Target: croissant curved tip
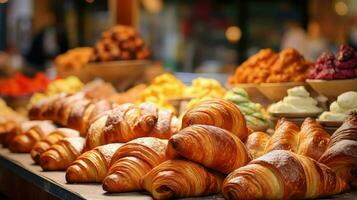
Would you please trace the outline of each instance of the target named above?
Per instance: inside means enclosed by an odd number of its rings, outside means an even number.
[[[55,151],[46,151],[48,152],[44,152],[40,157],[40,166],[41,166],[43,170],[59,170],[60,166],[61,166],[60,159],[61,159],[59,153]]]
[[[157,199],[169,199],[173,197],[174,196],[174,192],[171,188],[166,185],[161,185],[156,188],[154,188],[153,195],[154,198]]]
[[[72,165],[68,167],[66,171],[66,175],[65,176],[67,183],[70,183],[81,182],[82,179],[83,181],[81,174],[85,173],[81,170],[81,168],[76,165]]]
[[[40,153],[37,151],[31,151],[31,156],[35,163],[35,164],[39,164],[40,158]]]
[[[104,190],[108,192],[128,192],[133,190],[132,185],[132,184],[127,182],[129,181],[125,179],[125,178],[118,174],[111,174],[104,178],[104,179],[102,183],[103,190]]]
[[[16,136],[12,141],[9,146],[10,151],[14,153],[28,153],[30,152],[32,147],[32,143],[29,138],[25,135],[18,135],[20,136]]]

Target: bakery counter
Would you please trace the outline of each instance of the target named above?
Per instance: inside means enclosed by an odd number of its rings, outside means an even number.
[[[30,154],[17,154],[9,152],[9,150],[4,148],[0,148],[0,192],[8,196],[12,199],[97,199],[138,200],[152,199],[151,196],[143,192],[121,193],[104,193],[100,184],[66,184],[65,177],[65,172],[45,172],[38,166],[33,164],[33,161],[29,155]],[[357,199],[357,189],[349,192],[324,199]],[[186,198],[189,199],[194,199],[223,200],[223,196],[218,195],[214,196],[197,198]]]
[[[153,198],[147,193],[142,192],[120,193],[107,193],[102,190],[101,184],[67,184],[65,178],[65,172],[55,171],[57,172],[44,172],[39,165],[35,165],[29,154],[22,154],[12,153],[7,149],[0,147],[0,192],[13,199],[62,199],[69,199],[73,200],[80,199],[98,199],[109,200],[113,199],[118,200],[150,200]],[[198,198],[187,198],[187,200],[192,199],[223,200],[223,196],[213,196]]]

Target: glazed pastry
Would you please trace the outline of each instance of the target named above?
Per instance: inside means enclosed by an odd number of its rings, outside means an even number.
[[[332,168],[336,173],[345,178],[348,182],[352,183],[352,185],[357,186],[357,133],[357,113],[351,113],[341,127],[337,129],[333,135],[332,135],[326,151],[324,153],[319,160],[319,162],[323,163]]]
[[[60,170],[58,171],[66,170],[69,165],[81,154],[84,145],[85,139],[81,137],[69,137],[60,140],[53,145],[47,150],[41,154],[40,159],[40,165],[44,171],[49,171]]]
[[[119,148],[124,144],[120,143],[112,143],[114,144],[109,144],[97,147],[92,150],[86,152],[81,155],[67,168],[66,175],[66,179],[67,183],[87,183],[102,182],[108,171],[109,165],[113,155],[117,150]]]
[[[173,150],[179,155],[187,159],[201,164],[207,167],[218,171],[227,174],[239,167],[243,166],[249,162],[251,158],[244,145],[240,140],[240,139],[231,133],[223,129],[208,125],[193,125],[183,129],[169,139],[168,148]]]
[[[270,139],[270,136],[267,134],[263,132],[252,132],[248,137],[245,143],[247,150],[252,157],[254,159],[259,157],[264,154],[265,154],[265,148]]]
[[[325,151],[329,142],[330,138],[330,135],[324,130],[320,124],[313,119],[311,118],[306,118],[301,126],[301,129],[299,133],[299,141],[298,148],[296,152],[297,154],[307,156],[313,158],[314,160],[318,160]]]
[[[287,94],[288,92],[288,96],[284,97],[284,99],[278,102],[271,105],[267,110],[271,113],[317,113],[322,112],[322,109],[317,106],[318,102],[310,96],[309,92],[302,86],[299,86],[288,89]]]
[[[147,103],[137,105],[133,104],[123,104],[108,112],[104,113],[97,118],[89,128],[86,140],[86,145],[85,149],[88,150],[92,149],[97,146],[115,142],[127,142],[137,138],[150,136],[167,139],[177,131],[179,124],[177,119],[171,111],[158,109],[154,104]]]
[[[187,111],[184,115],[182,121],[182,128],[184,128],[196,124],[202,124],[211,125],[225,129],[238,136],[241,140],[245,140],[248,134],[248,130],[247,130],[245,118],[236,105],[229,101],[221,99],[214,99],[212,100],[208,100],[200,102],[197,106]]]
[[[117,150],[112,158],[110,168],[107,175],[103,181],[103,190],[110,192],[123,192],[143,190],[140,184],[140,179],[152,169],[167,159],[165,153],[167,144],[167,140],[163,140],[151,137],[143,137],[131,141],[127,143]]]
[[[296,154],[290,151],[282,150],[275,150],[252,161],[247,165],[237,169],[227,176],[223,184],[223,194],[226,199],[309,199],[327,196],[340,193],[348,189],[347,183],[328,167],[310,158]]]
[[[153,169],[143,177],[142,182],[142,187],[149,192],[150,192],[154,199],[164,199],[179,198],[199,196],[204,196],[217,193],[221,191],[223,176],[214,172],[209,171],[202,166],[193,162],[188,161],[184,160],[169,160],[162,163]]]
[[[51,132],[55,130],[56,127],[49,121],[35,121],[29,129],[27,127],[21,130],[25,130],[27,131],[21,133],[21,134],[16,135],[12,140],[9,146],[10,151],[16,153],[29,153],[34,145],[35,145],[37,141],[41,140],[43,138]]]
[[[40,155],[48,149],[50,148],[50,146],[54,144],[61,139],[68,137],[77,137],[79,136],[79,132],[75,130],[67,128],[59,128],[50,133],[42,139],[37,142],[36,143],[33,147],[30,153],[32,158],[35,162],[37,164],[39,164],[40,156]]]
[[[245,117],[247,124],[248,127],[253,129],[257,131],[262,130],[266,130],[269,126],[269,120],[265,113],[263,112],[263,108],[260,104],[251,102],[248,94],[244,89],[237,87],[236,87],[231,90],[227,92],[224,98],[236,104]]]

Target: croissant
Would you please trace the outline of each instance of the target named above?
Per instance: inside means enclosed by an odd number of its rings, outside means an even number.
[[[320,158],[319,162],[323,163],[330,167],[338,174],[349,182],[354,186],[357,186],[357,124],[357,113],[351,113],[342,125],[342,126],[335,131],[331,137],[330,141],[328,145],[327,149]]]
[[[237,169],[227,176],[224,181],[222,190],[223,194],[226,199],[307,199],[321,197],[340,193],[348,189],[347,183],[328,167],[308,157],[296,154],[290,151],[282,150],[274,150],[252,161],[247,165]]]
[[[325,151],[327,147],[328,143],[330,139],[330,135],[324,130],[320,124],[313,119],[311,118],[306,118],[301,126],[301,129],[299,133],[299,140],[298,145],[299,145],[297,150],[296,153],[300,155],[304,155],[312,158],[316,160],[318,160]]]
[[[188,161],[184,160],[169,160],[162,163],[153,169],[142,178],[141,183],[142,187],[146,190],[151,193],[154,199],[161,199],[178,198],[198,196],[203,196],[217,193],[221,191],[223,176],[217,173],[209,171],[202,166],[193,162]]]
[[[245,144],[248,150],[251,154],[254,159],[260,156],[273,150],[288,150],[292,151],[297,154],[307,156],[316,160],[318,160],[323,153],[325,151],[330,137],[327,132],[323,129],[319,123],[315,120],[311,118],[306,118],[303,123],[300,132],[297,125],[284,119],[279,120],[276,126],[276,131],[271,137],[264,133],[260,132],[256,132],[248,136],[248,138]]]
[[[75,130],[67,128],[59,128],[50,133],[42,139],[37,142],[36,143],[33,147],[30,153],[32,158],[35,162],[37,164],[39,164],[40,156],[40,155],[48,149],[50,148],[50,146],[54,144],[61,139],[65,138],[66,137],[77,137],[79,136],[79,132]]]
[[[1,123],[0,130],[0,143],[5,147],[7,147],[10,142],[16,135],[18,133],[19,125],[17,122],[11,121],[9,121],[2,124]]]
[[[177,132],[179,128],[179,122],[177,118],[174,114],[172,110],[164,109],[160,109],[158,112],[158,118],[156,123],[151,132],[148,136],[153,137],[164,139],[166,139],[170,138],[173,134]]]
[[[131,141],[127,143],[117,150],[112,158],[108,174],[103,181],[103,189],[110,192],[124,192],[141,190],[140,179],[152,169],[167,159],[165,153],[167,144],[167,140],[162,140],[157,138],[149,137],[143,137]]]
[[[60,93],[60,94],[53,96],[51,101],[51,97],[43,102],[43,103],[39,105],[35,105],[31,108],[29,112],[32,113],[30,112],[34,109],[33,107],[38,107],[39,109],[37,112],[41,119],[45,119],[55,121],[57,120],[57,114],[62,105],[66,99],[69,95],[65,93]],[[30,118],[36,119],[40,119],[39,118],[34,116]]]
[[[9,148],[11,152],[18,153],[29,153],[34,145],[35,145],[37,141],[38,141],[47,135],[51,132],[57,128],[49,121],[37,121],[33,126],[26,131],[21,134],[16,135],[12,140],[10,143]]]
[[[211,125],[225,129],[238,136],[241,140],[245,140],[248,134],[248,130],[246,124],[245,118],[237,106],[233,103],[227,100],[221,99],[215,99],[211,100],[201,101],[197,106],[187,111],[184,115],[182,121],[182,128],[190,126],[194,124],[202,124]]]
[[[85,183],[102,182],[107,173],[109,167],[110,161],[113,155],[119,147],[120,148],[123,144],[121,143],[112,143],[114,144],[109,144],[97,147],[92,150],[88,151],[81,155],[67,168],[66,175],[66,181],[69,183]]]
[[[265,154],[265,148],[270,139],[270,136],[267,134],[263,132],[252,132],[248,137],[245,143],[247,150],[252,157],[252,158],[256,158],[261,156],[261,155]]]
[[[278,121],[278,122],[276,126],[276,130],[267,144],[265,148],[265,153],[269,152],[273,150],[290,150],[294,152],[297,152],[299,127],[295,124],[292,122],[288,121],[284,118],[283,118]]]
[[[127,142],[131,140],[136,138],[143,137],[149,134],[155,125],[157,121],[157,108],[154,104],[148,103],[143,103],[138,106],[131,104],[124,104],[115,109],[112,114],[108,116],[105,127],[103,130],[104,140],[111,142]]]
[[[85,139],[81,137],[68,137],[58,141],[58,142],[53,145],[47,150],[40,155],[40,163],[39,163],[43,170],[51,171],[56,170],[66,170],[66,168],[81,154],[84,145]]]
[[[40,102],[32,107],[29,112],[30,118],[35,119],[47,119],[52,120],[57,123],[63,126],[77,130],[81,133],[81,136],[85,136],[90,125],[93,121],[100,113],[110,110],[112,106],[109,102],[104,100],[98,101],[90,100],[85,98],[84,93],[78,93],[74,95],[61,94],[51,97]]]
[[[172,135],[178,130],[179,125],[177,117],[170,111],[158,109],[154,104],[148,103],[137,105],[126,103],[128,104],[123,104],[109,111],[103,113],[97,116],[89,128],[86,140],[85,150],[90,150],[97,146],[115,142],[127,142],[140,137],[155,137],[164,139],[168,139]]]
[[[52,103],[53,102],[57,101],[59,97],[60,97],[64,94],[61,94],[53,96],[43,99],[42,99],[34,105],[29,109],[28,115],[31,120],[42,120],[49,119],[48,116],[44,116],[44,114],[48,115],[49,114],[47,111]]]
[[[179,155],[187,159],[201,164],[207,167],[218,171],[227,174],[235,169],[248,163],[251,158],[244,145],[239,138],[228,131],[220,128],[208,125],[193,125],[183,129],[169,139],[168,146],[168,152],[171,148]]]

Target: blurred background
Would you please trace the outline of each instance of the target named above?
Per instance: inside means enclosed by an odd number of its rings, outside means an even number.
[[[71,48],[83,46],[92,46],[103,31],[117,23],[135,25],[153,53],[152,58],[160,62],[165,69],[177,72],[208,72],[231,73],[237,65],[262,48],[271,48],[277,51],[285,47],[294,47],[310,60],[315,61],[318,55],[327,49],[336,50],[341,43],[347,43],[353,47],[357,48],[357,1],[353,0],[201,0],[68,0],[60,1],[52,0],[0,0],[0,72],[2,76],[21,70],[30,73],[34,71],[45,70],[53,65],[52,61],[55,56],[66,51]]]

